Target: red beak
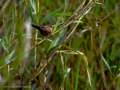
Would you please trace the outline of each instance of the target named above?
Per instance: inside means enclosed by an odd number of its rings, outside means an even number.
[[[53,29],[52,25],[51,27],[50,25],[51,29]]]

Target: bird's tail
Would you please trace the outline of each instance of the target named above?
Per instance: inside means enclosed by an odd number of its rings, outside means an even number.
[[[31,26],[39,30],[40,32],[41,28],[40,27],[35,25],[31,24]]]

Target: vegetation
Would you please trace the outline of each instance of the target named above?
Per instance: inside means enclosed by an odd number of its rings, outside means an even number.
[[[120,0],[58,0],[0,0],[0,62],[0,90],[5,89],[18,89],[43,90],[105,90],[120,90],[120,76],[119,72],[120,64],[120,22],[119,24],[120,16]],[[40,26],[50,25],[54,27],[52,32],[49,36],[44,37],[36,30],[29,25],[34,24]]]

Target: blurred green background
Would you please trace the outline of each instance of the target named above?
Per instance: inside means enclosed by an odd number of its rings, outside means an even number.
[[[120,76],[119,72],[120,62],[120,4],[120,0],[99,0],[91,6],[91,9],[84,15],[80,21],[83,21],[78,26],[75,31],[71,36],[68,41],[64,42],[59,50],[64,52],[59,53],[59,52],[54,55],[54,59],[51,60],[43,70],[27,87],[31,90],[38,89],[42,90],[43,87],[49,90],[52,88],[52,90],[120,90],[120,80],[119,76]],[[0,69],[0,85],[1,89],[6,88],[13,88],[12,86],[18,86],[24,83],[31,75],[35,69],[35,58],[37,63],[44,62],[46,57],[52,52],[51,47],[52,43],[57,43],[57,39],[55,42],[54,40],[61,37],[63,35],[64,31],[61,34],[60,32],[51,37],[36,47],[36,53],[34,48],[30,50],[29,54],[28,54],[27,58],[24,58],[25,54],[21,55],[26,49],[32,47],[35,43],[35,36],[36,34],[35,29],[26,25],[27,22],[32,23],[39,26],[46,25],[55,25],[56,27],[55,31],[64,26],[64,25],[72,14],[84,1],[84,0],[0,0],[0,67],[4,66],[9,60],[16,59],[12,63]],[[27,60],[25,70],[21,77],[20,69],[25,59]],[[37,36],[37,42],[41,41],[41,35],[38,31]],[[86,66],[84,61],[82,57],[86,57],[87,59],[88,67]],[[76,52],[78,51],[84,54],[79,55],[72,52]],[[86,6],[89,0],[85,0],[84,7]],[[72,19],[76,18],[77,13],[71,18]],[[56,22],[64,24],[57,26]],[[89,69],[90,79],[88,76],[87,70]],[[66,50],[70,50],[71,54],[64,51]],[[64,30],[71,28],[71,24]],[[30,35],[27,35],[29,30],[31,30]],[[48,71],[47,76],[45,73]],[[10,85],[11,87],[6,87]],[[91,86],[90,84],[91,81]],[[36,54],[36,58],[35,57]]]

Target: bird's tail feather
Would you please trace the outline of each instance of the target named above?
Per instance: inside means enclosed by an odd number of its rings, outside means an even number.
[[[41,28],[40,27],[35,25],[31,24],[31,26],[39,30],[40,32]]]

